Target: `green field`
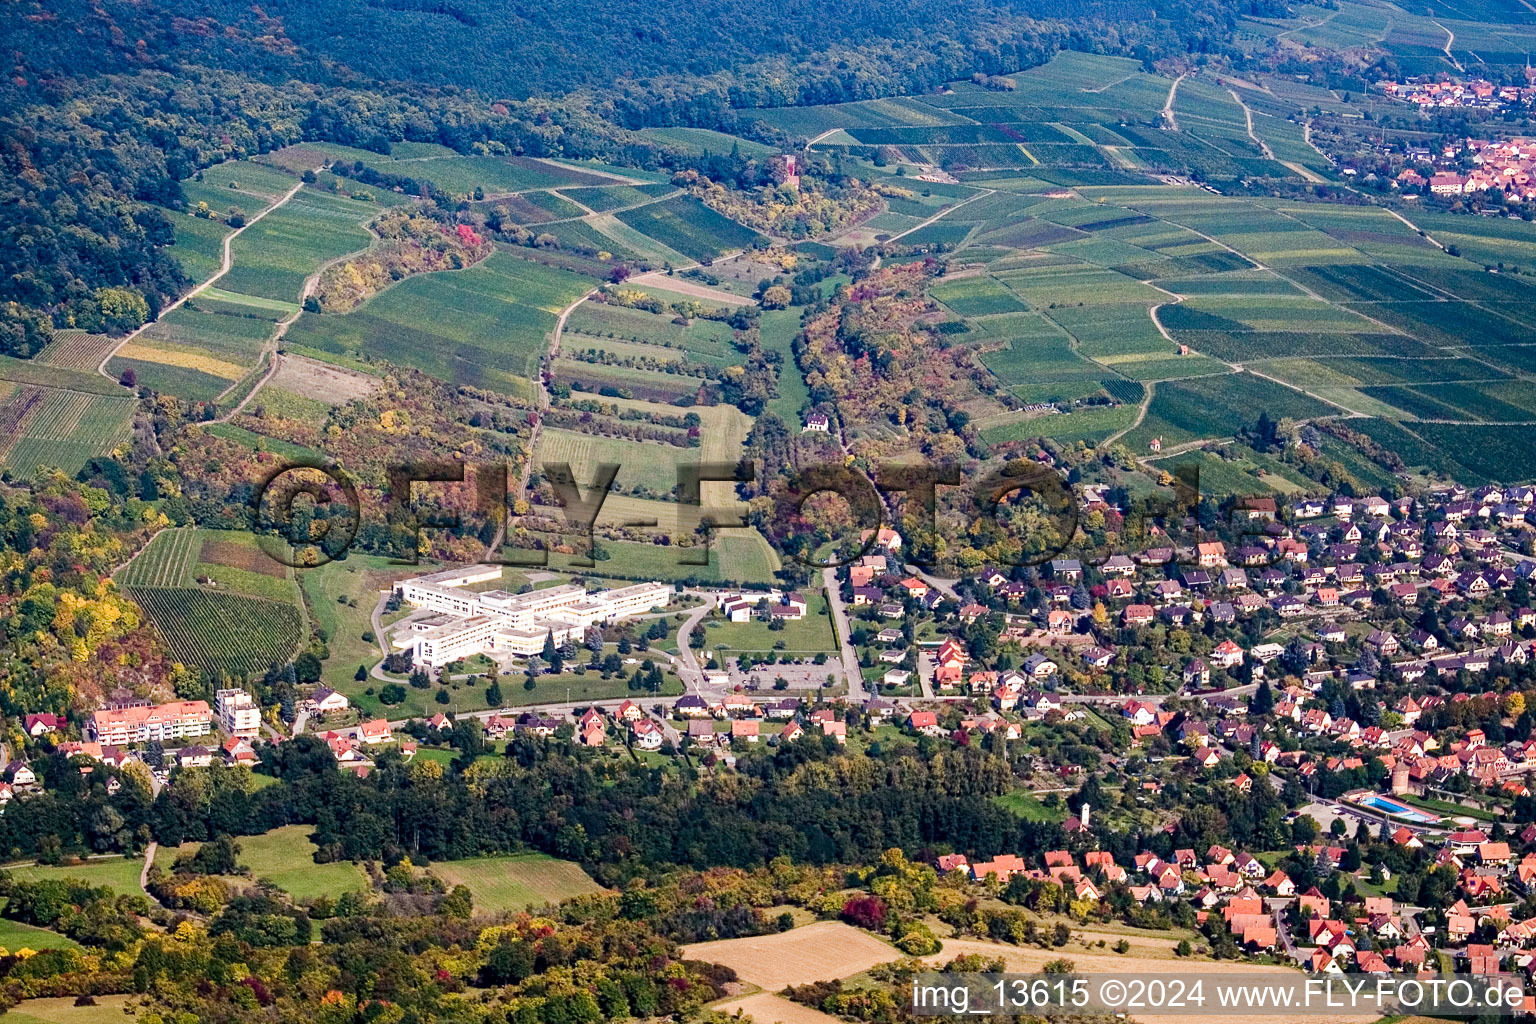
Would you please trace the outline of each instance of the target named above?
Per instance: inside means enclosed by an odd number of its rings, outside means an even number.
[[[142,858],[128,858],[117,856],[90,858],[82,863],[58,865],[19,864],[7,865],[3,868],[19,879],[27,881],[50,879],[74,879],[94,886],[107,887],[124,894],[137,894],[142,892],[139,882],[143,862]]]
[[[307,598],[315,623],[324,633],[330,657],[322,662],[322,682],[338,690],[355,685],[354,674],[358,665],[374,665],[381,657],[377,642],[364,639],[363,633],[371,631],[371,614],[377,602],[380,590],[395,579],[416,574],[419,570],[406,566],[393,565],[387,558],[349,553],[347,557],[316,568],[300,570],[297,575]]]
[[[130,997],[125,995],[99,995],[94,997],[96,1006],[75,1006],[75,997],[54,997],[22,1000],[6,1013],[8,1024],[110,1024],[116,1024],[124,1019]]]
[[[365,891],[369,888],[367,877],[358,865],[347,861],[318,864],[312,859],[317,848],[310,838],[312,828],[306,825],[281,826],[264,834],[235,836],[240,851],[235,861],[239,867],[250,870],[252,880],[268,879],[291,895],[296,902],[306,903],[320,896],[334,897],[348,891]],[[156,858],[156,864],[168,871],[177,856],[192,854],[202,844],[191,842],[174,849],[162,848]]]
[[[311,840],[309,826],[289,825],[259,835],[238,837],[240,853],[236,863],[250,870],[256,879],[270,879],[301,903],[323,895],[333,897],[348,891],[365,891],[369,884],[361,868],[352,862],[315,863],[312,856],[317,848]]]
[[[344,315],[304,313],[285,336],[290,343],[323,352],[378,358],[420,369],[443,380],[527,395],[560,310],[597,285],[597,281],[502,252],[467,270],[412,276]]]
[[[25,949],[39,950],[50,949],[77,948],[79,944],[66,936],[49,930],[0,918],[0,948],[10,953]],[[14,1020],[13,1014],[7,1014],[7,1020]]]
[[[597,561],[596,571],[624,579],[669,581],[695,579],[708,583],[772,583],[779,560],[766,540],[755,531],[733,530],[712,537],[706,565],[686,564],[683,559],[696,560],[702,556],[698,548],[686,549],[643,542],[600,540],[601,552],[609,557]],[[551,554],[550,567],[558,570],[570,564],[571,557]]]
[[[681,682],[662,662],[664,674],[663,685],[656,694],[630,689],[627,681],[616,676],[604,681],[598,673],[589,672],[581,676],[569,670],[559,675],[540,675],[531,691],[521,683],[503,684],[504,699],[501,706],[520,707],[542,704],[573,702],[577,703],[628,698],[639,700],[651,696],[677,696],[684,692]],[[644,660],[644,655],[637,652],[636,656]]]
[[[471,890],[476,911],[484,913],[510,913],[604,891],[577,864],[538,853],[528,853],[436,862],[428,868],[450,887],[463,884]]]
[[[380,206],[337,196],[308,187],[285,204],[246,229],[232,244],[233,264],[229,273],[219,280],[220,287],[226,291],[271,299],[297,301],[306,277],[320,269],[323,264],[348,253],[367,248],[373,238],[361,225],[379,212]]]
[[[691,196],[681,196],[618,213],[617,218],[632,228],[695,261],[710,260],[728,251],[745,248],[753,244],[760,236],[754,231],[726,218]]]

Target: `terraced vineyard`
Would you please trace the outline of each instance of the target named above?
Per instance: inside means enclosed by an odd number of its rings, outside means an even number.
[[[262,671],[273,661],[288,661],[304,637],[304,622],[291,569],[267,557],[251,534],[185,528],[163,530],[154,536],[144,550],[117,574],[116,581],[144,610],[181,662],[234,676]]]
[[[128,588],[128,595],[145,610],[180,662],[237,677],[263,671],[273,661],[284,662],[291,658],[302,637],[302,618],[295,606],[236,594],[214,593],[192,588]]]
[[[0,382],[6,390],[0,401],[0,464],[15,477],[28,479],[46,466],[74,475],[92,458],[109,453],[127,439],[135,404],[131,398],[99,395],[38,385]]]
[[[192,571],[198,560],[201,547],[198,531],[190,529],[168,529],[156,534],[136,558],[117,573],[116,580],[122,586],[163,588],[192,586],[194,582]]]
[[[1536,323],[1536,289],[1525,275],[1490,273],[1484,267],[1536,267],[1536,229],[1516,219],[1405,210],[1402,219],[1380,206],[1324,204],[1223,193],[1222,181],[1240,176],[1328,177],[1333,165],[1302,137],[1298,105],[1339,101],[1328,91],[1268,78],[1257,84],[1188,74],[1178,86],[1130,61],[1066,52],[1041,67],[1008,76],[1012,87],[998,92],[961,81],[942,95],[753,113],[776,127],[861,162],[864,172],[910,190],[916,183],[867,162],[875,147],[952,171],[961,184],[935,184],[962,201],[901,242],[945,245],[949,273],[930,288],[941,314],[955,323],[946,338],[974,348],[1014,401],[1011,411],[984,402],[969,410],[989,444],[1004,445],[1039,437],[1092,444],[1112,438],[1146,458],[1155,439],[1162,447],[1228,440],[1263,412],[1299,420],[1339,418],[1401,443],[1404,460],[1475,483],[1498,476],[1494,451],[1523,478],[1533,473],[1513,449],[1536,442],[1536,393],[1526,381],[1536,362],[1523,338]],[[869,228],[898,233],[921,221],[922,210],[896,200]],[[1195,188],[1156,177],[1194,172],[1219,187]],[[876,423],[865,431],[889,446],[902,431]],[[1246,471],[1218,474],[1232,483],[1257,478]],[[1137,421],[1147,385],[1155,388],[1143,420]]]

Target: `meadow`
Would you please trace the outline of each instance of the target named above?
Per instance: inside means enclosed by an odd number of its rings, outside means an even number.
[[[767,540],[754,530],[735,529],[712,534],[705,564],[692,564],[706,555],[701,549],[631,541],[599,540],[600,551],[594,570],[612,578],[642,581],[698,580],[706,584],[752,583],[771,584],[780,562]],[[557,571],[572,566],[573,556],[550,554],[549,567]]]
[[[311,825],[288,825],[260,834],[234,837],[239,849],[236,865],[250,872],[250,881],[269,879],[301,905],[321,896],[335,898],[346,891],[367,891],[368,881],[359,865],[349,861],[316,863],[313,858],[318,848],[311,839]],[[161,848],[155,862],[167,871],[177,856],[193,854],[201,844],[192,841],[173,849]],[[249,884],[245,879],[231,879],[236,884]]]
[[[513,913],[563,901],[570,898],[604,892],[577,864],[540,853],[526,853],[434,862],[427,869],[445,882],[448,888],[463,884],[470,889],[476,912],[495,914]]]
[[[129,895],[142,893],[139,883],[143,857],[104,856],[73,863],[55,865],[27,864],[8,864],[3,869],[21,881],[39,881],[53,879],[71,879],[91,885],[110,888],[119,893]]]
[[[78,947],[78,943],[64,935],[42,928],[0,918],[0,948],[7,956],[24,949],[30,949],[35,951],[47,949],[70,949]],[[15,1020],[17,1016],[13,1013],[7,1013],[8,1019]]]
[[[381,657],[377,641],[364,637],[372,632],[371,615],[381,592],[396,580],[418,574],[416,567],[396,565],[385,557],[348,553],[347,557],[329,562],[323,566],[299,570],[295,573],[307,599],[315,625],[323,632],[331,656],[322,661],[322,682],[338,690],[353,685],[356,667],[374,665]]]
[[[281,827],[260,835],[238,837],[240,852],[236,863],[250,870],[255,879],[270,879],[300,902],[306,902],[320,896],[334,897],[346,891],[365,891],[369,885],[360,867],[349,861],[320,864],[312,860],[317,848],[311,839],[309,826],[291,825]]]

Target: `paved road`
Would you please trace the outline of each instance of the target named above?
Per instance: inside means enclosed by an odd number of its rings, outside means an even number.
[[[853,701],[864,701],[868,696],[855,650],[851,642],[851,627],[845,604],[841,597],[835,569],[826,567],[823,571],[823,581],[830,611],[835,624],[839,642],[841,661],[848,688],[848,700]]]
[[[955,586],[958,581],[935,576],[922,569],[909,566],[916,575],[931,587],[938,590],[951,600],[961,604],[962,600],[956,591]]]
[[[680,678],[688,692],[699,694],[704,688],[704,677],[703,670],[689,642],[692,630],[706,617],[713,607],[714,602],[710,601],[690,611],[680,626],[677,635],[677,643],[679,654],[676,660]]]

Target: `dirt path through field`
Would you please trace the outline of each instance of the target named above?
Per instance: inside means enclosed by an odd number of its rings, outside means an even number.
[[[1254,130],[1253,114],[1251,110],[1235,89],[1228,88],[1228,92],[1243,110],[1245,117],[1247,134],[1260,148],[1263,156],[1268,159],[1273,159],[1274,155],[1268,143],[1257,136]]]
[[[1172,82],[1161,113],[1167,128],[1174,131],[1178,131],[1178,124],[1173,110],[1178,86],[1187,76],[1182,72]]]
[[[221,267],[217,272],[162,309],[157,319],[148,322],[126,335],[108,350],[99,363],[97,369],[99,374],[113,380],[106,370],[106,365],[121,348],[163,317],[210,287],[232,269],[232,255],[231,246],[234,239],[270,213],[286,204],[305,186],[301,181],[274,203],[259,212],[223,239]]]
[[[647,286],[674,292],[702,300],[730,306],[752,305],[753,299],[721,290],[702,283],[675,276],[669,276],[661,271],[652,271],[630,277],[626,283],[643,287]]]
[[[1454,56],[1452,50],[1455,40],[1455,35],[1453,31],[1436,19],[1433,23],[1447,33],[1447,39],[1443,47],[1445,53],[1447,58],[1455,67],[1460,72],[1465,72],[1465,68]]]
[[[944,209],[916,225],[891,237],[888,241],[894,243],[899,239],[928,226],[968,204],[976,200],[993,194],[996,190],[986,189],[971,196],[954,205]]]

